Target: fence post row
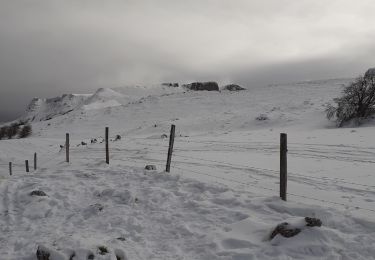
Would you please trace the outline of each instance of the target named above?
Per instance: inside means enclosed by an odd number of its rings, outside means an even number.
[[[69,133],[66,133],[66,140],[65,144],[66,152],[66,162],[69,162],[70,161],[69,154],[70,140],[69,141],[70,137],[69,139]]]
[[[12,175],[12,162],[9,162],[9,174]]]
[[[25,160],[25,165],[27,174],[29,171],[29,164],[28,160]]]
[[[281,133],[280,136],[280,198],[285,201],[287,200],[287,140],[287,133]],[[171,124],[168,154],[166,168],[166,172],[170,173],[171,162],[174,144],[175,132],[175,125]],[[106,159],[106,163],[109,164],[109,127],[105,127],[105,139]],[[69,133],[66,133],[66,140],[65,144],[66,150],[66,162],[70,162],[69,152],[70,144],[70,140]],[[37,153],[34,153],[34,170],[37,170]],[[26,172],[29,173],[29,161],[25,159],[25,164]],[[12,175],[12,162],[9,162],[9,175]]]
[[[167,161],[166,168],[166,172],[170,173],[170,168],[172,155],[174,143],[175,131],[175,125],[171,125],[170,136],[169,145]]]
[[[109,141],[108,143],[109,135],[109,127],[106,127],[105,130],[105,141],[106,157],[106,163],[109,164]]]
[[[280,196],[282,200],[286,201],[287,199],[287,134],[281,132],[280,137]]]
[[[37,153],[34,153],[34,170],[37,170]]]

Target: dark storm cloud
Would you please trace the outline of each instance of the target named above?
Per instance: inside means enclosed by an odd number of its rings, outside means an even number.
[[[151,1],[85,0],[0,0],[0,119],[18,114],[23,110],[28,100],[34,96],[51,96],[69,92],[92,91],[99,87],[154,83],[164,81],[217,80],[221,82],[235,81],[248,85],[311,79],[356,76],[368,67],[375,65],[373,44],[375,35],[373,11],[375,4],[372,0],[345,1],[279,0],[254,1],[198,0],[187,1],[165,0]]]

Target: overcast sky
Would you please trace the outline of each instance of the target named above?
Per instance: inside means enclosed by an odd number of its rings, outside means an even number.
[[[215,80],[221,83],[234,82],[248,87],[279,82],[345,77],[354,77],[362,73],[369,67],[375,66],[375,0],[369,0],[204,0],[0,0],[0,121],[18,116],[25,108],[30,99],[35,96],[45,97],[74,92],[91,92],[100,87],[122,86],[129,84],[143,84],[174,81],[183,82],[198,80]]]

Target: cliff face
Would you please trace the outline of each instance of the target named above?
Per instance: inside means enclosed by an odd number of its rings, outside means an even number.
[[[33,98],[28,107],[27,108],[26,113],[23,119],[31,121],[39,121],[48,120],[56,116],[65,114],[81,105],[87,98],[87,95],[64,94],[60,97],[48,98],[47,99],[41,98]]]

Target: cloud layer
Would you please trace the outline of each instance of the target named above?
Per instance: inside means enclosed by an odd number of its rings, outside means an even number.
[[[165,0],[152,1],[126,0],[64,0],[0,0],[0,112],[0,118],[11,117],[21,112],[30,98],[34,96],[48,96],[71,92],[91,91],[96,88],[106,86],[118,86],[130,84],[144,84],[168,81],[216,80],[220,82],[235,82],[248,85],[311,79],[356,76],[370,66],[375,66],[374,43],[375,37],[374,18],[375,2],[371,0],[348,1],[344,0],[322,1],[318,0],[273,0],[257,1],[195,0],[187,1]]]

